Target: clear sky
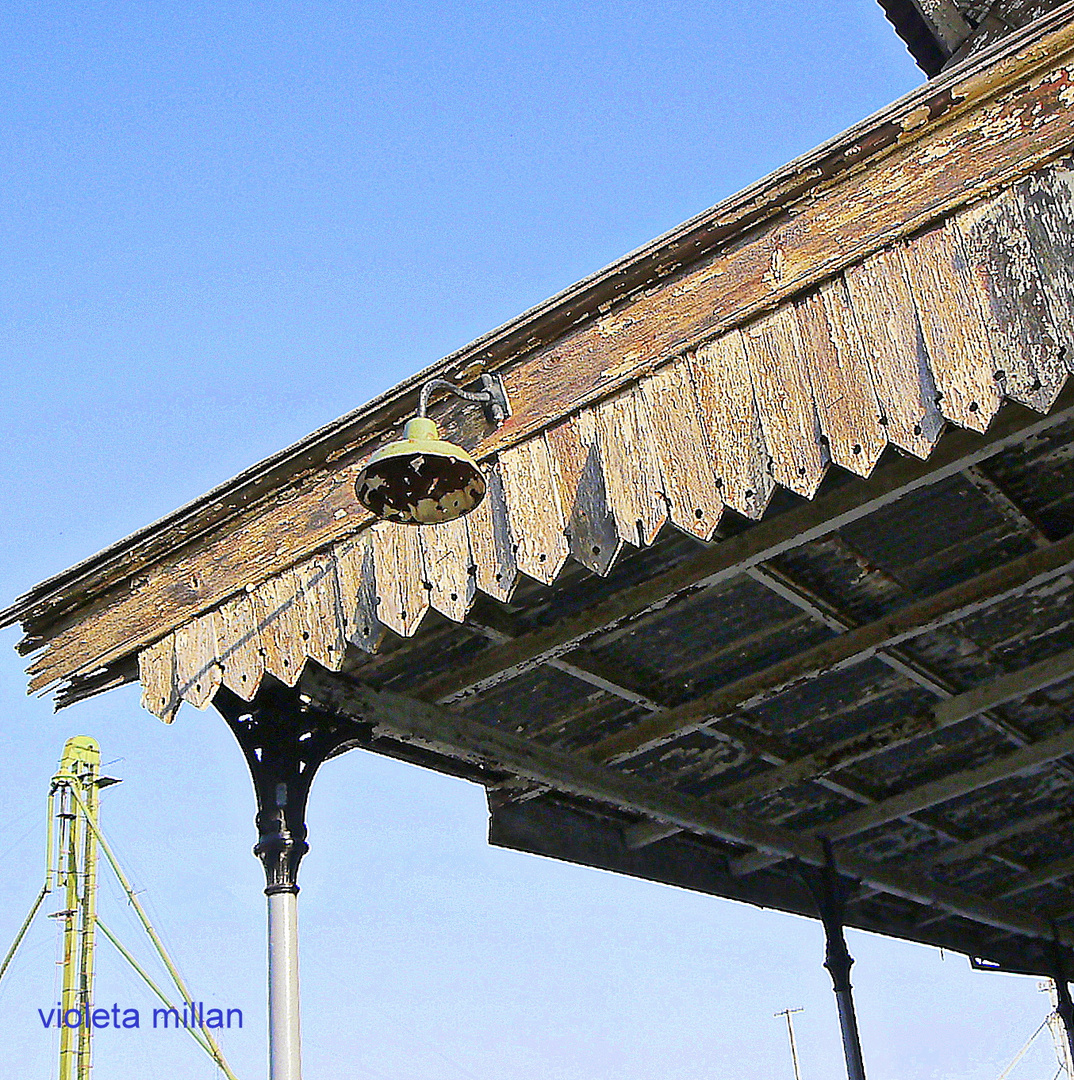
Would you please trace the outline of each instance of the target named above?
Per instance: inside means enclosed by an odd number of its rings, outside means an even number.
[[[154,519],[803,152],[916,86],[922,78],[873,0],[624,3],[487,0],[248,2],[53,0],[0,6],[0,601]],[[314,787],[301,899],[306,1080],[343,1076],[404,1080],[792,1080],[781,1009],[796,1006],[803,1080],[840,1077],[842,1053],[817,923],[486,847],[484,793],[466,784],[356,752],[328,763]],[[41,883],[45,791],[66,737],[94,734],[121,785],[105,792],[104,822],[199,999],[244,1010],[245,1026],[223,1042],[241,1080],[264,1077],[264,883],[252,847],[254,801],[238,750],[218,716],[184,707],[170,729],[141,711],[132,687],[53,715],[48,700],[26,698],[14,630],[0,635],[0,948],[5,948]],[[851,932],[862,1031],[870,1080],[993,1080],[1048,1011],[1035,980],[972,973],[962,957]],[[55,1076],[53,1046],[35,1011],[56,1001],[56,923],[42,919],[0,989],[0,1080]],[[95,1075],[104,1080],[198,1080],[217,1071],[178,1035],[147,1031],[100,1034]],[[151,998],[103,943],[97,1002],[151,1010]],[[141,957],[149,954],[116,887],[104,887],[101,911]],[[1043,1040],[1011,1080],[1050,1080],[1055,1059]]]

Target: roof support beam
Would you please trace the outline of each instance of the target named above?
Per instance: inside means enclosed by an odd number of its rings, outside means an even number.
[[[631,813],[658,818],[700,834],[735,844],[743,844],[814,865],[824,864],[823,846],[815,838],[747,818],[741,814],[704,805],[701,801],[521,738],[515,734],[473,722],[454,712],[401,695],[371,689],[310,664],[302,678],[299,690],[316,706],[370,724],[378,734],[471,763],[487,765],[577,797],[595,800]],[[908,875],[854,856],[842,856],[837,861],[840,872],[885,892],[999,929],[1048,941],[1054,932],[1048,923],[1024,911]],[[1060,929],[1061,942],[1074,944],[1074,933]]]
[[[811,830],[809,835],[821,835],[833,841],[845,839],[899,818],[977,791],[992,784],[1008,779],[1025,770],[1052,762],[1074,751],[1074,728],[1069,728],[1051,737],[996,758],[982,766],[952,774],[916,787]],[[771,865],[778,860],[765,853],[755,853],[736,860],[732,867],[733,873],[750,873]]]
[[[1005,704],[1062,681],[1074,675],[1074,648],[1042,662],[1003,676],[943,701],[927,712],[900,720],[820,748],[783,766],[733,784],[720,792],[719,803],[730,805],[763,795],[800,782],[814,780],[826,774],[906,743],[923,735],[944,729],[987,710]]]
[[[852,479],[843,486],[783,514],[762,521],[741,534],[711,545],[694,557],[643,582],[627,587],[608,599],[577,614],[487,650],[470,663],[413,689],[416,696],[449,704],[478,694],[572,651],[597,634],[636,623],[665,609],[677,596],[725,582],[755,566],[837,530],[911,494],[935,484],[1074,417],[1074,389],[1066,389],[1049,416],[1027,423],[1028,411],[1012,404],[1003,408],[984,437],[958,429],[945,434],[927,463],[905,457],[883,462],[869,480]]]
[[[816,646],[692,701],[640,722],[586,749],[594,759],[618,762],[702,727],[718,727],[719,719],[767,701],[793,687],[823,674],[856,664],[877,653],[1025,593],[1069,571],[1074,564],[1074,535],[1043,550],[1035,551]]]

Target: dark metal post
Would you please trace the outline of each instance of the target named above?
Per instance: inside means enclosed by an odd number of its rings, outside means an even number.
[[[228,723],[245,756],[253,780],[257,802],[258,842],[253,851],[264,864],[268,902],[269,1027],[269,1080],[301,1080],[301,1055],[298,966],[297,879],[300,860],[308,850],[305,814],[310,785],[320,764],[354,737],[358,725],[309,709],[296,691],[267,679],[253,702],[247,703],[225,688],[220,688],[212,702]]]
[[[826,955],[824,965],[830,973],[836,998],[847,1070],[848,1080],[865,1080],[865,1070],[853,999],[850,972],[853,962],[846,945],[843,929],[843,918],[845,901],[851,890],[850,884],[838,874],[834,864],[830,843],[824,840],[826,863],[822,868],[802,867],[803,877],[813,893],[826,936]]]
[[[1053,945],[1052,951],[1053,967],[1053,979],[1057,995],[1057,1004],[1056,1011],[1063,1024],[1066,1035],[1072,1061],[1074,1061],[1074,1005],[1069,988],[1067,971],[1062,950],[1057,940]]]

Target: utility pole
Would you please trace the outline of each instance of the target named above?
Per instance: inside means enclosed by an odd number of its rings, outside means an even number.
[[[783,1016],[786,1020],[794,1072],[794,1080],[801,1080],[800,1070],[792,1019],[792,1014],[799,1012],[804,1011],[801,1007],[792,1009],[789,1008],[773,1014],[777,1017]]]

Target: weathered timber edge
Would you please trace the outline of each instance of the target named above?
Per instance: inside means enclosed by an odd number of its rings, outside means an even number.
[[[673,275],[823,187],[829,187],[896,148],[921,139],[975,103],[994,97],[1067,49],[1073,2],[948,71],[828,142],[479,339],[357,409],[125,539],[34,587],[0,614],[0,624],[48,622],[81,605],[87,598],[137,573],[166,552],[172,552],[252,510],[270,496],[296,486],[319,469],[341,457],[365,452],[412,410],[420,384],[434,375],[467,382],[482,372],[501,369],[585,321],[614,308],[644,289]],[[600,388],[600,394],[611,394],[639,372],[626,371]],[[533,433],[515,424],[501,438],[520,440]],[[479,448],[483,455],[507,444]]]

